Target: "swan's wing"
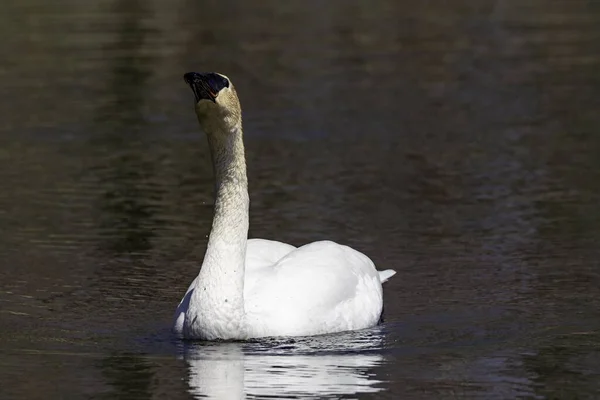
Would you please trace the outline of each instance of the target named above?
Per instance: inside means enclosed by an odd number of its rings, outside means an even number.
[[[285,288],[295,294],[294,288],[299,287],[299,283],[304,284],[308,290],[298,294],[306,295],[312,292],[318,293],[319,297],[312,300],[313,306],[331,307],[355,296],[361,282],[365,278],[374,278],[378,276],[373,262],[365,255],[347,246],[341,245],[331,241],[319,241],[302,246],[279,261],[274,267],[281,279],[280,283],[289,287]]]
[[[196,277],[189,286],[184,296],[178,305],[175,312],[174,316],[173,331],[181,337],[183,330],[183,326],[185,319],[185,314],[189,306],[190,298],[192,294],[197,281],[198,277]]]
[[[292,251],[296,249],[296,247],[281,242],[263,239],[249,239],[247,242],[246,257],[246,271],[267,266],[271,266],[278,262],[281,259]]]
[[[309,244],[293,250],[271,267],[259,269],[254,273],[247,275],[245,293],[246,312],[251,326],[253,321],[268,321],[270,331],[275,331],[281,334],[314,334],[372,326],[379,319],[382,303],[382,291],[380,277],[371,260],[363,254],[346,246],[327,241],[322,241]],[[265,328],[258,325],[256,334]]]

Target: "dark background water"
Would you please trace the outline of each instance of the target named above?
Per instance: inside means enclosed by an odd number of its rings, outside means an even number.
[[[600,397],[600,2],[582,0],[330,1],[231,1],[153,0],[71,1],[7,0],[0,15],[0,243],[0,399],[85,398],[106,399],[267,397],[424,398],[530,398],[567,399]],[[183,344],[169,335],[172,311],[200,266],[212,215],[212,170],[205,138],[196,125],[192,96],[181,75],[191,70],[223,72],[232,78],[243,103],[251,201],[251,236],[276,239],[297,245],[325,238],[348,244],[369,255],[380,268],[394,268],[398,273],[385,287],[386,323],[372,330],[324,337],[217,344]]]

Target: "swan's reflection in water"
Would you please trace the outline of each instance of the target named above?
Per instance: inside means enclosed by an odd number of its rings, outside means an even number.
[[[375,379],[373,368],[381,364],[383,359],[379,353],[382,347],[383,336],[379,328],[371,330],[310,338],[282,339],[271,339],[249,342],[193,343],[184,345],[183,353],[189,367],[189,381],[190,391],[196,398],[235,399],[250,397],[321,397],[380,391],[382,382]]]

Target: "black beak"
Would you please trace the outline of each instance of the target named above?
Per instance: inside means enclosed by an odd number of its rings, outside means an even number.
[[[196,102],[198,102],[203,99],[209,100],[215,102],[218,92],[213,89],[210,84],[211,80],[211,74],[206,74],[193,72],[189,72],[184,75],[184,79],[186,83],[190,86],[194,94]]]

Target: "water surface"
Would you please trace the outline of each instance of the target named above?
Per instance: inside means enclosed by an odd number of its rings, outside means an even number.
[[[222,2],[103,0],[99,2],[10,0],[0,15],[0,43],[5,53],[0,68],[0,398],[170,398],[390,398],[592,398],[600,396],[600,208],[600,9],[593,1],[571,0],[415,2],[383,1]],[[385,287],[385,324],[366,331],[312,338],[258,340],[245,343],[181,343],[169,334],[172,311],[200,266],[212,217],[212,170],[207,146],[193,113],[193,98],[181,75],[190,70],[222,71],[232,78],[243,103],[251,205],[251,235],[298,244],[329,238],[367,253],[381,269],[394,268],[398,273]]]

